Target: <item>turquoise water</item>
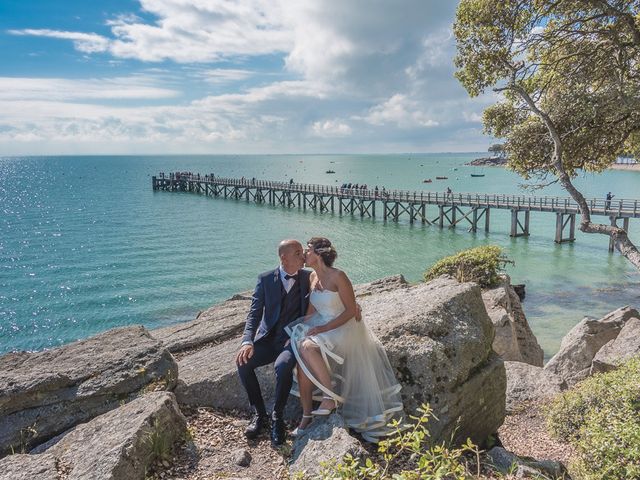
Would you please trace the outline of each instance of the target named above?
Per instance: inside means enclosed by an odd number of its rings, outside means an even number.
[[[597,316],[625,304],[640,306],[640,276],[621,255],[607,253],[608,237],[578,234],[575,244],[554,244],[555,215],[532,212],[530,238],[509,238],[509,211],[491,211],[491,233],[467,233],[467,227],[440,230],[435,227],[344,216],[203,197],[187,193],[152,192],[150,177],[160,171],[184,170],[230,176],[339,185],[343,182],[365,183],[387,188],[444,190],[449,185],[454,192],[521,193],[521,178],[501,168],[479,168],[463,166],[477,154],[399,155],[371,155],[51,157],[0,158],[0,351],[41,349],[69,342],[116,326],[140,323],[152,328],[192,319],[197,312],[240,291],[252,289],[256,274],[278,264],[274,249],[281,238],[290,237],[305,240],[317,234],[332,238],[339,251],[338,263],[356,283],[402,272],[409,281],[418,281],[426,267],[441,257],[462,249],[489,243],[501,245],[517,264],[507,269],[515,283],[527,283],[526,314],[548,357],[557,350],[561,337],[585,315]],[[585,175],[576,181],[586,194],[602,198],[609,189],[618,197],[640,198],[640,172],[609,171],[600,175]],[[420,180],[438,175],[449,176],[449,180],[423,185]],[[640,221],[631,221],[631,234],[640,244]],[[537,194],[562,195],[560,187],[554,185]],[[485,173],[484,178],[470,178],[471,173]],[[324,174],[328,168],[335,170],[335,175]]]

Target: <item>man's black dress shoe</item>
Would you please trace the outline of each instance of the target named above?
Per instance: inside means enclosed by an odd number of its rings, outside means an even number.
[[[286,437],[286,426],[284,420],[280,417],[275,417],[272,419],[271,432],[271,441],[274,446],[278,446],[282,445],[285,441]]]
[[[246,438],[253,439],[257,437],[263,429],[268,427],[269,419],[267,415],[254,414],[254,416],[244,431]]]

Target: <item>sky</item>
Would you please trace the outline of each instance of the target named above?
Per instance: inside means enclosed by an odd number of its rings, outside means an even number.
[[[81,0],[0,0],[0,155],[201,153],[205,154],[382,153],[485,151],[493,140],[482,133],[481,112],[496,99],[491,93],[472,100],[454,77],[455,40],[452,30],[457,2],[450,0],[112,0],[101,2]]]

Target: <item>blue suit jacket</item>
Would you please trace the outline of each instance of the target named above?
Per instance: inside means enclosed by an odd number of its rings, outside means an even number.
[[[253,294],[251,307],[246,322],[242,342],[248,341],[257,342],[268,334],[276,325],[278,321],[280,313],[282,296],[281,292],[282,284],[280,277],[279,268],[260,274]],[[308,298],[310,283],[309,279],[311,271],[302,269],[298,273],[298,280],[296,281],[300,283],[301,293],[301,315],[306,314],[308,303]],[[285,319],[289,322],[293,321],[297,318]]]

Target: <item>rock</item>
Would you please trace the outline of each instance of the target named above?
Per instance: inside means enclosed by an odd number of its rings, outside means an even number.
[[[53,456],[57,464],[62,464],[68,466],[68,480],[115,480],[144,479],[147,468],[163,454],[167,456],[171,454],[174,443],[184,438],[186,430],[186,420],[180,411],[172,393],[168,392],[152,392],[136,399],[125,405],[95,418],[87,423],[81,424],[37,448],[31,457],[46,460]]]
[[[161,341],[173,353],[182,351],[212,343],[219,343],[225,340],[236,337],[242,333],[251,303],[251,293],[247,298],[246,294],[238,294],[231,299],[210,308],[200,313],[196,320],[169,326],[151,331],[151,335]]]
[[[518,296],[520,301],[524,301],[526,295],[525,290],[525,284],[513,284],[515,285],[511,285]]]
[[[172,353],[179,352],[210,344],[217,344],[240,335],[244,329],[247,316],[251,305],[252,291],[247,291],[233,296],[228,300],[201,312],[195,320],[188,322],[157,329],[151,331],[152,336],[162,341]],[[379,292],[408,287],[407,283],[402,275],[393,275],[368,283],[355,285],[354,289],[358,297],[370,295]]]
[[[32,353],[10,353],[0,357],[0,443],[3,453],[10,453],[12,446],[16,451],[26,450],[78,424],[119,406],[120,402],[126,400],[153,382],[165,388],[173,387],[177,374],[177,364],[169,352],[142,327],[135,326],[111,330],[91,338],[47,351]]]
[[[544,353],[537,340],[530,328],[518,296],[511,284],[509,278],[505,277],[501,286],[483,291],[482,296],[488,314],[495,328],[495,338],[493,342],[493,350],[505,360],[528,363],[537,366],[543,367]]]
[[[234,463],[239,466],[243,467],[247,467],[250,465],[252,458],[250,454],[247,450],[241,448],[236,450],[232,453]]]
[[[299,472],[306,472],[306,476],[310,478],[319,475],[322,462],[340,462],[345,455],[350,454],[355,458],[360,457],[364,452],[358,440],[350,436],[340,415],[335,413],[325,418],[316,417],[306,430],[304,435],[296,438],[293,442],[291,464],[288,470],[292,476]]]
[[[56,460],[54,456],[46,454],[40,455],[16,454],[7,456],[4,458],[0,459],[0,480],[57,480],[60,478],[57,471]]]
[[[507,158],[503,157],[483,157],[485,158],[480,158],[472,160],[465,165],[476,166],[502,166],[507,164]]]
[[[606,344],[597,352],[593,359],[591,367],[590,373],[604,372],[612,370],[616,368],[621,364],[635,356],[640,354],[640,318],[630,318],[626,322],[617,337]]]
[[[504,361],[506,372],[507,383],[506,396],[506,409],[508,414],[514,413],[519,405],[525,402],[553,397],[562,391],[566,389],[566,384],[562,378],[555,374],[543,368],[520,362]]]
[[[430,423],[434,441],[449,439],[459,416],[458,438],[465,440],[470,437],[477,443],[481,443],[500,426],[504,418],[506,379],[503,362],[492,352],[493,328],[482,301],[480,289],[474,284],[460,284],[452,279],[441,278],[426,284],[379,291],[359,298],[365,319],[381,340],[399,379],[403,385],[403,398],[409,412],[414,413],[423,402],[431,403],[435,415],[441,420]],[[175,392],[180,405],[249,409],[246,394],[238,379],[234,359],[240,343],[238,338],[184,356],[179,362],[180,377]],[[272,403],[275,376],[272,365],[258,369],[258,376],[266,403]],[[300,412],[298,398],[292,397],[287,404],[286,418],[295,418]]]
[[[354,292],[356,295],[357,299],[379,293],[401,289],[410,287],[403,275],[399,274],[394,275],[382,278],[369,283],[359,284],[354,286]]]
[[[478,444],[483,444],[487,437],[495,432],[504,420],[506,377],[502,360],[492,352],[494,329],[483,304],[480,288],[476,284],[468,283],[460,284],[450,277],[441,277],[428,283],[362,298],[363,316],[383,344],[402,387],[402,395],[406,412],[414,414],[421,403],[430,403],[437,421],[432,419],[429,425],[434,443],[450,438],[455,429],[457,439],[464,441],[468,437]]]
[[[626,306],[609,313],[598,321],[587,317],[580,321],[562,340],[560,350],[549,361],[544,368],[560,376],[571,386],[587,377],[590,372],[592,362],[597,352],[606,344],[617,337],[626,321],[631,318],[640,318],[638,312],[634,309]]]
[[[180,375],[175,389],[175,393],[179,404],[194,407],[210,407],[224,409],[239,409],[249,411],[250,407],[246,393],[240,382],[235,363],[235,357],[240,345],[240,339],[232,339],[211,347],[205,348],[194,353],[185,355],[178,363]],[[275,372],[272,364],[255,369],[268,410],[272,408],[275,397]],[[287,420],[297,419],[301,413],[301,409],[298,398],[291,396],[288,400],[284,414]]]
[[[495,447],[486,453],[492,465],[500,472],[506,474],[511,474],[516,478],[536,478],[542,480],[550,480],[560,478],[567,478],[567,472],[564,466],[559,462],[548,460],[539,461],[528,457],[519,457],[501,447]]]

